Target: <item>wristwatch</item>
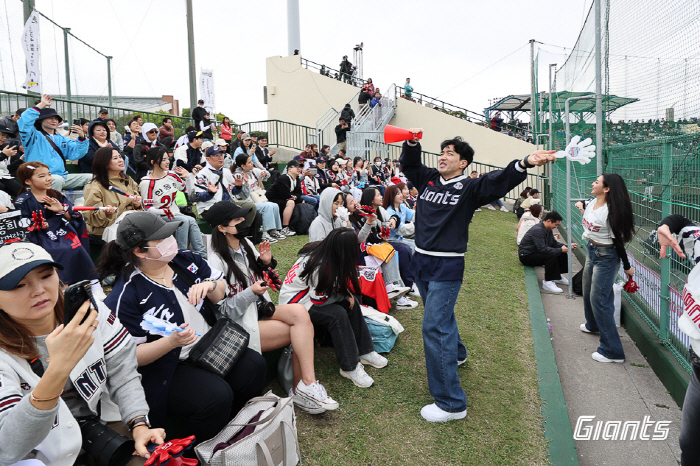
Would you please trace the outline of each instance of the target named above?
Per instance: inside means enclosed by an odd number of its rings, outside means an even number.
[[[130,431],[134,431],[133,430],[137,425],[144,424],[145,424],[150,430],[151,426],[149,419],[147,415],[143,415],[135,418],[128,423],[128,427]]]

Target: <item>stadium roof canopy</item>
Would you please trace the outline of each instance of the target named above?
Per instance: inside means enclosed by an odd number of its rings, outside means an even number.
[[[556,113],[563,112],[567,98],[590,95],[591,99],[580,100],[570,102],[570,111],[573,113],[595,113],[595,94],[592,92],[575,92],[564,91],[553,93],[553,108]],[[513,112],[530,112],[532,109],[530,93],[523,95],[511,95],[502,99],[493,105],[485,109],[486,114],[496,111]],[[613,95],[603,95],[603,109],[607,112],[611,112],[623,106],[639,100],[635,98],[630,98],[620,97]],[[544,110],[548,112],[549,106],[549,93],[542,93],[543,99],[542,105]]]

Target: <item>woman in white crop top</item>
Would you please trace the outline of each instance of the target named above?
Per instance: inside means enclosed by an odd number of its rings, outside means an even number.
[[[634,268],[630,266],[623,244],[629,242],[634,235],[634,217],[631,203],[624,180],[618,174],[603,174],[592,183],[592,193],[596,198],[586,202],[579,202],[575,205],[583,215],[583,238],[589,240],[587,258],[583,275],[583,292],[586,323],[579,326],[582,332],[600,334],[600,346],[592,355],[593,359],[600,362],[624,362],[624,352],[614,320],[614,302],[613,285],[617,276],[620,260],[622,260],[625,273],[630,279],[634,274]]]

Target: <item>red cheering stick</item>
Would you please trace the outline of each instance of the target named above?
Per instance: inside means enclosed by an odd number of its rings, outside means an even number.
[[[262,272],[263,278],[266,283],[273,291],[278,292],[281,288],[282,283],[280,278],[274,269],[268,268]]]
[[[134,198],[135,196],[129,194],[124,191],[117,188],[113,186],[109,186],[109,190],[122,195],[129,198]]]
[[[196,436],[190,436],[183,439],[173,440],[164,443],[157,446],[145,463],[146,466],[197,466],[199,462],[195,459],[190,459],[181,457],[185,450],[190,449]]]
[[[639,288],[638,286],[632,277],[630,277],[623,287],[624,290],[628,293],[633,293],[637,292]]]
[[[33,213],[32,211],[32,220],[33,224],[27,228],[28,230],[29,231],[40,230],[44,229],[44,218],[43,213],[42,211],[36,212],[38,211],[34,211]]]
[[[360,206],[360,209],[358,209],[359,215],[364,217],[368,217],[374,215],[376,215],[376,210],[369,206]]]
[[[381,231],[380,237],[383,239],[388,239],[390,236],[390,228],[387,226],[382,226]]]

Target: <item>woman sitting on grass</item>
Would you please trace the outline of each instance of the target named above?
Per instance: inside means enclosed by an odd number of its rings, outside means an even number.
[[[241,208],[228,201],[222,201],[211,207],[206,216],[212,230],[212,252],[208,261],[213,268],[223,271],[228,292],[220,305],[221,312],[231,318],[247,330],[250,335],[249,348],[260,353],[277,349],[292,344],[293,354],[294,382],[291,395],[296,406],[313,415],[338,408],[338,403],[328,396],[324,387],[317,381],[314,368],[313,327],[306,309],[300,304],[283,304],[274,307],[273,315],[260,315],[257,304],[261,301],[271,302],[266,283],[263,279],[263,270],[276,267],[277,263],[272,257],[270,242],[260,243],[258,252],[247,237],[249,226],[243,217],[251,208]]]
[[[355,232],[349,228],[339,228],[332,230],[322,242],[308,243],[299,252],[300,257],[288,273],[280,290],[279,299],[280,304],[299,303],[307,308],[312,322],[317,329],[322,329],[330,334],[340,367],[340,374],[349,379],[357,386],[363,388],[369,387],[375,382],[365,371],[362,362],[377,368],[385,367],[389,361],[375,352],[371,335],[360,309],[359,294],[360,287],[357,269],[357,258],[358,244]]]

